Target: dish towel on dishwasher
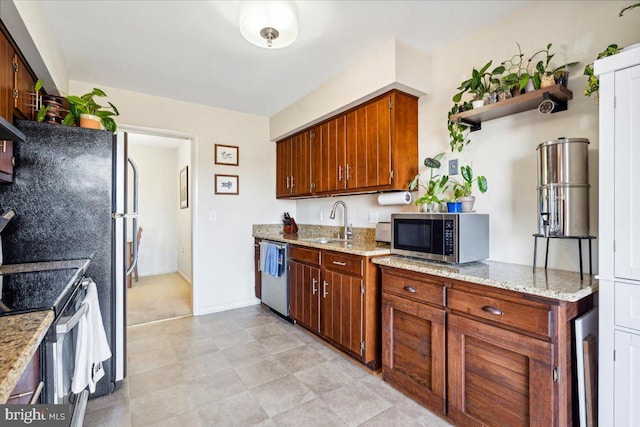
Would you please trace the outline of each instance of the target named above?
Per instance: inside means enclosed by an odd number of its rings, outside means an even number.
[[[79,393],[88,386],[91,393],[95,392],[96,384],[104,375],[104,371],[102,362],[110,358],[112,354],[110,350],[103,325],[98,299],[96,284],[92,280],[88,285],[86,296],[81,305],[87,307],[78,324],[78,332],[75,357],[75,371],[72,383],[72,393]]]
[[[271,243],[266,243],[266,252],[265,259],[264,272],[275,277],[279,277],[282,273],[283,269],[283,249]]]

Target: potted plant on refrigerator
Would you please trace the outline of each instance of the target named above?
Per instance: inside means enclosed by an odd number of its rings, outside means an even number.
[[[70,95],[65,97],[69,105],[69,109],[63,109],[60,103],[46,103],[39,110],[37,114],[37,121],[42,122],[53,113],[58,117],[64,112],[66,112],[62,124],[72,126],[77,124],[81,127],[97,129],[103,128],[112,132],[117,131],[117,126],[112,117],[119,115],[119,111],[111,102],[107,102],[110,106],[103,106],[97,103],[94,99],[95,96],[102,97],[107,97],[106,93],[100,89],[94,88],[92,91],[81,96]],[[43,87],[43,82],[39,79],[35,84],[35,88],[36,95]]]
[[[414,191],[420,188],[425,189],[425,194],[416,200],[415,204],[420,207],[422,212],[438,212],[437,206],[441,205],[441,195],[448,189],[448,176],[433,175],[433,170],[441,167],[440,159],[446,154],[443,152],[432,158],[425,158],[424,163],[426,167],[430,169],[429,180],[426,185],[421,183],[421,175],[417,174],[409,184],[409,190]]]
[[[488,188],[487,179],[483,176],[478,176],[474,178],[471,166],[467,165],[461,167],[461,174],[463,178],[463,182],[454,181],[454,197],[462,203],[462,212],[473,212],[473,205],[475,201],[475,196],[473,196],[473,183],[476,182],[479,190],[481,193],[485,193]]]

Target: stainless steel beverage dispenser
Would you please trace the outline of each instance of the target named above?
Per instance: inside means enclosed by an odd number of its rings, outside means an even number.
[[[589,140],[581,138],[561,138],[542,143],[537,147],[538,155],[538,199],[539,233],[545,237],[580,237],[589,235],[589,210],[588,194],[589,190],[588,175],[588,148]]]

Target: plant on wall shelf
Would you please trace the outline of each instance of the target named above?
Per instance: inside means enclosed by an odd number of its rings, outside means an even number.
[[[534,87],[536,89],[555,85],[556,75],[562,73],[566,74],[568,72],[568,68],[577,64],[577,62],[567,63],[554,68],[551,65],[551,61],[555,55],[555,53],[549,53],[553,43],[548,43],[545,49],[540,50],[536,52],[528,59],[527,66],[528,71],[535,57],[540,54],[544,54],[544,58],[538,61],[535,65],[532,71],[528,72],[529,76],[533,79]]]
[[[418,206],[441,204],[441,195],[445,192],[448,187],[448,176],[446,175],[441,176],[433,174],[434,169],[439,169],[441,165],[440,159],[446,154],[443,152],[432,158],[426,157],[423,164],[430,170],[429,180],[426,185],[421,183],[421,175],[417,174],[409,184],[409,190],[414,191],[420,188],[425,189],[425,194],[416,200],[415,203]]]
[[[471,78],[462,82],[458,88],[459,91],[452,99],[454,103],[460,102],[463,94],[467,92],[474,94],[477,100],[482,100],[485,94],[492,92],[492,84],[495,85],[499,84],[499,80],[496,76],[503,74],[506,68],[502,65],[497,67],[490,72],[487,71],[492,63],[492,59],[479,70],[474,67],[472,70]]]

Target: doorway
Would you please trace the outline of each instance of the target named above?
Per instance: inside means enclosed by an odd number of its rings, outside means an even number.
[[[138,172],[138,230],[133,230],[131,223],[127,232],[130,248],[134,239],[138,240],[138,259],[136,267],[127,281],[127,326],[140,324],[193,314],[193,270],[192,213],[193,209],[192,158],[192,139],[152,131],[128,130],[128,156],[136,165]],[[130,204],[133,200],[133,183],[130,179],[131,186],[128,190]]]

